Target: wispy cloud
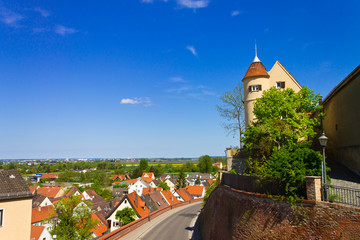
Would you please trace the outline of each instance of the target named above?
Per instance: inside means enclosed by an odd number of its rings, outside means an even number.
[[[177,0],[178,5],[182,7],[195,9],[200,8],[206,8],[208,5],[210,1],[208,0]]]
[[[76,33],[78,31],[75,29],[66,27],[62,25],[57,25],[54,30],[55,32],[56,33],[63,36],[70,34]]]
[[[186,92],[192,89],[190,88],[192,87],[187,86],[183,86],[181,87],[168,89],[164,91],[170,93],[175,93],[180,94],[184,92]]]
[[[140,98],[137,97],[133,98],[123,98],[120,102],[120,104],[125,104],[136,105],[140,104],[145,106],[147,107],[152,105],[152,103],[150,99],[151,98],[146,97],[144,98]]]
[[[264,29],[264,33],[268,33],[270,30],[269,26],[268,28],[266,28]]]
[[[187,46],[186,45],[186,49],[187,49],[195,56],[197,56],[197,53],[194,47],[195,46],[189,46],[191,45]]]
[[[19,27],[18,22],[24,18],[21,14],[17,13],[14,12],[9,9],[6,8],[2,6],[0,6],[0,21],[4,23],[9,26],[14,27]]]
[[[49,11],[46,10],[39,7],[35,7],[34,10],[35,11],[39,13],[40,13],[41,16],[46,17],[50,16],[51,15]]]
[[[237,16],[241,14],[241,12],[237,10],[235,10],[231,12],[231,15],[232,17]]]
[[[171,88],[164,91],[168,93],[176,94],[183,97],[188,97],[200,99],[205,96],[215,96],[216,94],[215,92],[211,91],[211,89],[205,86],[201,85],[196,86],[186,85],[188,86],[183,86],[175,88]]]
[[[177,77],[179,76],[175,77],[171,77],[169,80],[171,82],[175,82],[182,83],[187,82],[181,77]]]

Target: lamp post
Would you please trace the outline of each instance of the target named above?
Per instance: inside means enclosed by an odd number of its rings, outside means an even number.
[[[53,239],[56,239],[57,238],[56,231],[56,227],[58,219],[57,217],[54,217],[53,222],[54,220],[54,230]]]
[[[326,170],[325,153],[325,146],[326,148],[328,138],[325,136],[324,131],[321,136],[319,138],[320,145],[322,146],[323,150],[323,154],[322,171],[322,180],[323,188],[324,200],[327,201],[328,201],[327,185],[326,174]]]

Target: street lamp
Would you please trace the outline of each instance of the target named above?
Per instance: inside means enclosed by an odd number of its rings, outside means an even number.
[[[58,220],[58,218],[56,217],[53,218],[54,226],[54,230],[53,239],[56,239],[57,238],[56,231],[56,227]]]
[[[325,146],[326,148],[328,138],[325,136],[324,131],[321,136],[319,138],[320,145],[322,146],[323,150],[323,154],[322,171],[322,179],[323,189],[324,197],[325,201],[328,201],[327,187],[326,172],[325,154]]]

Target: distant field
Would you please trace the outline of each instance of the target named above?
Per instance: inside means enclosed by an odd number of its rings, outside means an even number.
[[[149,163],[150,166],[156,166],[160,164],[164,167],[167,164],[172,165],[170,166],[176,167],[184,165],[185,164],[175,163]],[[125,164],[126,167],[133,167],[131,166],[136,167],[140,165],[138,163],[134,164],[136,163],[132,164]],[[195,165],[197,165],[196,163]]]

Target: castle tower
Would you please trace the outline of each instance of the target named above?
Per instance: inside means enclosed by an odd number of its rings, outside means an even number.
[[[301,86],[279,61],[277,61],[269,72],[266,69],[258,57],[257,54],[256,43],[255,46],[255,57],[253,61],[250,65],[243,79],[242,79],[244,86],[244,94],[245,116],[245,128],[247,128],[251,122],[256,119],[253,113],[254,106],[256,99],[261,97],[264,90],[267,90],[272,87],[275,87],[279,89],[291,88],[297,93],[302,88]]]

